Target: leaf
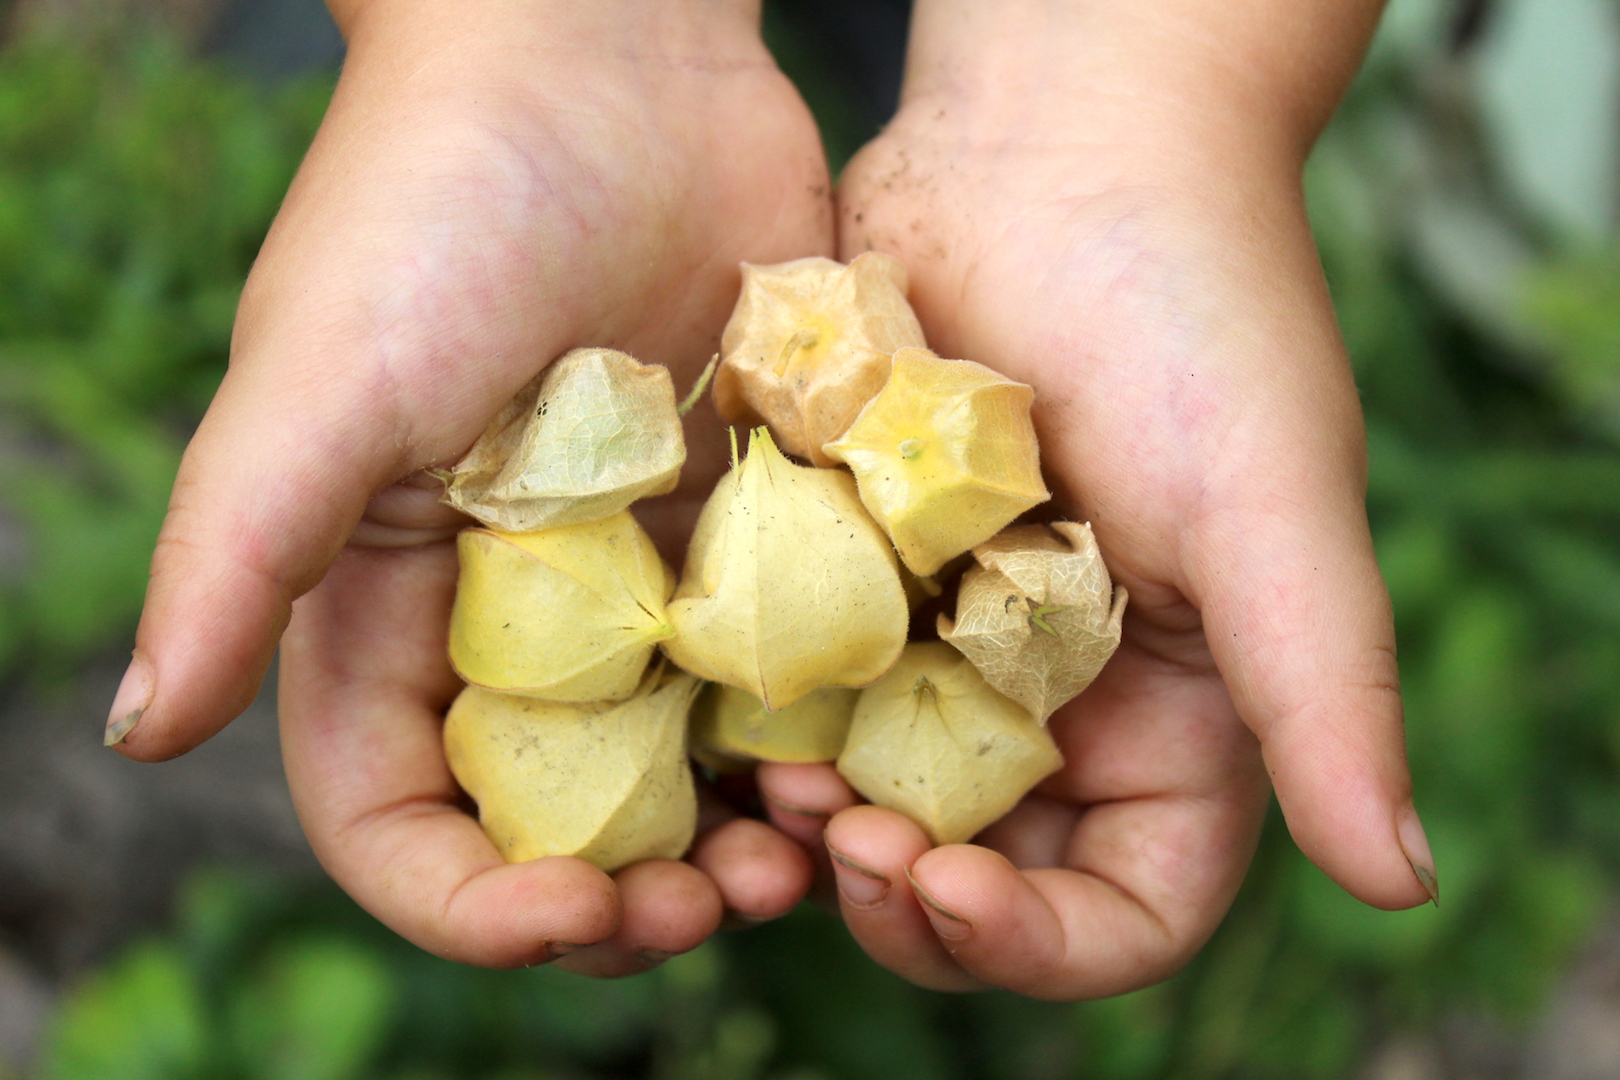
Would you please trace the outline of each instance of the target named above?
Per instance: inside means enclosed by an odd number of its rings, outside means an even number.
[[[40,1075],[43,1080],[181,1080],[200,1076],[207,1053],[209,1022],[199,987],[174,951],[164,944],[148,943],[134,947],[108,969],[92,977],[67,998],[48,1035]]]
[[[1525,206],[1574,241],[1589,246],[1604,243],[1609,236],[1620,191],[1620,125],[1614,120],[1620,107],[1620,15],[1607,0],[1510,0],[1497,6],[1475,60],[1481,116],[1500,170]]]
[[[369,949],[345,938],[320,934],[277,943],[253,978],[238,989],[230,1003],[231,1028],[238,1054],[252,1080],[352,1080],[373,1060],[387,1037],[394,1013],[396,992],[386,965]]]

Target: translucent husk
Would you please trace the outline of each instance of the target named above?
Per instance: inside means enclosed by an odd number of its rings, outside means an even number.
[[[1062,757],[1049,733],[1020,706],[997,693],[962,656],[943,642],[910,643],[892,670],[860,693],[846,746],[837,763],[838,772],[870,802],[901,812],[921,826],[935,844],[963,843],[1009,811],[1039,781],[1062,766]]]
[[[925,345],[922,330],[906,299],[907,280],[903,266],[891,256],[869,251],[845,266],[827,258],[808,258],[771,266],[743,265],[743,290],[722,338],[723,360],[715,381],[716,403],[723,418],[747,427],[768,423],[783,449],[824,467],[832,464],[821,446],[841,435],[888,378],[890,356],[898,349]]]
[[[865,686],[889,668],[905,643],[909,613],[893,549],[860,505],[853,480],[843,471],[798,467],[782,456],[763,427],[751,434],[748,457],[721,479],[700,515],[689,548],[683,576],[667,612],[677,634],[663,646],[669,658],[701,677],[746,689],[774,709],[783,709],[819,686]]]
[[[682,857],[694,834],[698,804],[684,750],[687,715],[700,684],[690,676],[649,673],[640,693],[626,701],[570,704],[500,694],[468,686],[450,707],[443,733],[446,758],[459,784],[478,804],[481,826],[509,863],[565,854],[582,858],[608,872],[645,859]]]
[[[841,439],[824,446],[829,457],[847,463],[856,477],[862,503],[887,532],[908,568],[920,576],[932,575],[955,556],[990,538],[1025,510],[1050,498],[1040,475],[1038,446],[1029,414],[1034,390],[971,361],[942,359],[925,349],[905,349],[894,354],[890,376],[880,393],[869,402]]]
[[[507,693],[574,702],[624,699],[635,692],[656,645],[675,633],[664,610],[675,581],[645,532],[626,510],[604,520],[523,533],[468,528],[459,534],[460,577],[450,625],[449,649],[452,666],[466,682]]]
[[[784,709],[769,711],[761,700],[743,689],[711,682],[693,707],[691,737],[694,756],[706,763],[714,753],[731,758],[797,763],[831,762],[837,758],[844,745],[859,690],[829,687],[813,690]]]
[[[446,475],[446,502],[490,526],[510,531],[527,531],[602,519],[624,509],[637,499],[674,490],[685,458],[685,445],[669,372],[661,366],[641,364],[625,353],[594,347],[570,351],[529,384],[499,414],[467,454]]]
[[[959,589],[956,620],[940,614],[937,623],[939,636],[962,652],[993,687],[1025,708],[1044,724],[1053,712],[1091,684],[1118,646],[1127,594],[1125,588],[1114,589],[1089,525],[1061,521],[1051,526],[1033,525],[1009,528],[972,551],[978,564],[966,573]]]

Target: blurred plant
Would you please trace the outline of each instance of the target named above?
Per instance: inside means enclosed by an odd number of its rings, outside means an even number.
[[[269,94],[155,41],[101,56],[57,39],[28,38],[0,51],[0,435],[0,513],[21,533],[24,551],[0,583],[0,674],[26,658],[55,673],[127,634],[141,601],[150,554],[183,445],[223,372],[236,299],[251,260],[323,109],[330,81],[304,82]]]
[[[813,911],[713,943],[642,978],[602,985],[548,970],[496,973],[451,966],[403,945],[330,891],[287,896],[213,876],[191,885],[175,936],[139,945],[81,986],[61,1014],[42,1073],[48,1077],[511,1079],[594,1077],[954,1080],[1320,1078],[1348,1076],[1372,1040],[1426,1030],[1456,1013],[1527,1017],[1609,898],[1620,851],[1620,256],[1614,233],[1620,27],[1605,0],[1527,0],[1495,5],[1396,0],[1365,72],[1315,156],[1307,178],[1324,258],[1365,400],[1371,447],[1370,511],[1397,612],[1417,796],[1439,860],[1444,906],[1390,915],[1359,906],[1301,858],[1274,819],[1239,903],[1209,948],[1171,983],[1105,1002],[1054,1006],[995,994],[953,999],[913,989],[867,963],[833,920]],[[0,610],[10,652],[63,662],[126,631],[183,433],[218,377],[238,281],[320,107],[320,87],[265,97],[158,49],[109,67],[67,52],[23,51],[0,56],[0,413],[29,434],[6,445],[0,499],[27,529],[30,573],[10,586]],[[839,153],[850,144],[852,108],[825,79],[808,94]],[[802,49],[794,75],[817,79]]]

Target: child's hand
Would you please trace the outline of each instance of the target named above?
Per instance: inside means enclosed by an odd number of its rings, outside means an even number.
[[[832,252],[832,215],[821,148],[810,117],[757,38],[757,4],[742,0],[684,0],[656,5],[613,2],[374,0],[334,6],[351,44],[348,62],[329,113],[255,267],[239,310],[230,371],[186,455],[156,556],[134,662],[108,732],[130,758],[172,758],[210,737],[249,702],[285,628],[280,699],[288,780],[315,853],[343,887],[400,934],[439,954],[490,966],[535,963],[584,945],[567,965],[603,974],[631,971],[703,941],[729,908],[746,916],[771,917],[792,907],[809,883],[809,862],[799,848],[760,822],[725,821],[700,836],[689,863],[647,862],[611,878],[573,858],[506,866],[464,808],[439,746],[440,715],[459,685],[446,665],[444,639],[456,567],[450,536],[463,521],[440,506],[420,470],[454,461],[539,366],[574,346],[605,345],[672,366],[683,390],[707,359],[738,288],[737,265]],[[647,524],[682,537],[727,456],[719,446],[694,449],[686,485]]]
[[[919,7],[902,115],[846,171],[841,198],[843,257],[871,247],[898,255],[910,270],[913,301],[935,351],[982,362],[1037,387],[1036,423],[1060,507],[1092,523],[1116,581],[1130,590],[1124,643],[1095,686],[1051,721],[1068,765],[974,845],[937,848],[903,816],[856,802],[827,767],[767,767],[760,778],[781,829],[813,840],[816,820],[785,808],[837,813],[826,830],[849,927],[875,960],[918,983],[946,989],[988,984],[1048,999],[1110,995],[1162,979],[1187,961],[1223,918],[1253,853],[1272,781],[1300,848],[1355,896],[1383,908],[1420,904],[1432,863],[1410,800],[1389,601],[1374,560],[1363,503],[1365,455],[1359,407],[1301,201],[1299,166],[1364,41],[1371,12],[1285,4],[1261,22],[1266,48],[1289,54],[1280,76],[1229,39],[1232,26],[1268,3],[1103,5],[937,0]],[[1303,89],[1265,85],[1309,74]]]

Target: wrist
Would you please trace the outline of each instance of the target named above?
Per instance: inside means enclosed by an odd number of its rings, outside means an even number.
[[[411,65],[423,58],[462,59],[471,70],[489,72],[508,60],[532,69],[539,57],[570,51],[583,61],[593,55],[647,54],[673,58],[686,56],[709,63],[723,61],[730,51],[759,44],[760,0],[593,0],[589,3],[564,0],[327,0],[330,12],[348,44],[350,54],[387,54]]]
[[[1303,5],[1294,0],[1243,0],[1218,6],[1187,0],[1118,3],[1111,0],[917,0],[902,107],[912,113],[965,111],[989,131],[1000,130],[1059,140],[1075,135],[1109,144],[1224,147],[1233,155],[1269,157],[1296,171],[1349,83],[1376,23],[1381,0],[1345,0]]]

